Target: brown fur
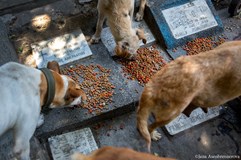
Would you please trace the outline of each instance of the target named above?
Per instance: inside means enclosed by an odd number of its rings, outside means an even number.
[[[171,62],[158,72],[156,74],[146,85],[140,99],[139,107],[137,113],[137,126],[140,132],[147,142],[147,143],[150,152],[151,139],[151,135],[156,127],[163,126],[167,124],[174,119],[181,113],[184,112],[189,115],[192,110],[200,106],[206,110],[206,108],[220,105],[241,95],[241,41],[232,41],[230,42],[226,42],[218,47],[210,51],[201,53],[197,55],[181,57]],[[155,115],[156,121],[148,126],[147,121],[151,112]]]
[[[93,152],[89,155],[88,156],[78,153],[74,153],[76,154],[72,155],[72,160],[175,160],[171,158],[163,158],[155,156],[150,154],[138,152],[131,149],[126,148],[108,147],[103,147]]]
[[[146,39],[144,35],[144,31],[140,29],[133,29],[132,26],[132,20],[134,9],[134,0],[99,0],[98,3],[97,10],[98,8],[98,19],[96,29],[96,31],[93,37],[91,38],[90,43],[95,43],[99,42],[103,24],[106,18],[112,34],[114,38],[117,45],[115,51],[117,51],[116,54],[118,56],[130,59],[132,59],[136,53],[136,51],[139,47],[139,40],[142,40],[144,44],[145,42],[146,44]],[[141,20],[143,16],[146,0],[141,0],[141,3],[139,11],[137,14],[137,20]]]
[[[82,102],[86,101],[86,94],[81,90],[79,85],[72,80],[71,78],[67,77],[69,82],[68,83],[68,88],[66,93],[63,87],[64,87],[64,83],[62,77],[61,79],[60,70],[59,64],[55,61],[48,62],[47,67],[49,69],[50,69],[55,80],[55,96],[52,103],[53,106],[59,106],[61,107],[65,105],[69,105],[74,99],[80,96],[82,97]],[[42,72],[41,76],[40,93],[40,100],[41,106],[43,105],[46,100],[47,88],[47,82],[45,77]]]

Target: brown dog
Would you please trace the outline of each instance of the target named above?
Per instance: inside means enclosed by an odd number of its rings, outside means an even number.
[[[95,151],[88,156],[78,153],[74,153],[76,154],[72,155],[72,160],[175,160],[171,158],[163,158],[155,156],[150,154],[138,152],[131,149],[126,148],[108,147],[104,147]]]
[[[158,127],[166,125],[171,121],[176,118],[179,114],[183,112],[189,115],[191,111],[199,106],[205,109],[211,107],[220,105],[241,95],[241,41],[233,41],[231,42],[226,42],[213,50],[201,53],[197,55],[181,57],[171,62],[154,75],[154,77],[149,81],[145,87],[141,97],[137,114],[137,126],[140,132],[147,142],[148,148],[150,152],[151,138],[158,140],[160,138],[160,134],[153,130]],[[150,113],[154,114],[156,121],[150,125],[147,123]]]
[[[136,29],[132,28],[132,20],[134,9],[134,0],[99,0],[97,8],[98,8],[98,20],[95,33],[92,37],[90,41],[90,43],[97,43],[99,42],[103,24],[106,18],[112,34],[114,38],[116,43],[116,47],[115,49],[116,55],[122,57],[130,59],[133,59],[136,53],[136,51],[139,47],[139,40],[142,40],[144,44],[145,42],[146,44],[146,39],[144,35],[144,31],[140,29]],[[140,9],[138,13],[137,14],[137,20],[141,20],[143,16],[146,0],[141,0]]]

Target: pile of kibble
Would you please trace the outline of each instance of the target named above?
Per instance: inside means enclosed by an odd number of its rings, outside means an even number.
[[[167,63],[160,54],[160,53],[156,48],[155,46],[151,46],[153,47],[145,48],[139,48],[137,51],[137,53],[136,60],[132,61],[130,61],[123,59],[119,60],[119,61],[123,66],[122,65],[122,69],[124,72],[124,76],[131,80],[136,80],[143,84],[147,83],[154,74],[163,67]]]
[[[112,95],[113,97],[115,87],[109,80],[111,70],[107,69],[100,65],[87,65],[89,66],[81,65],[74,65],[76,66],[66,67],[61,70],[63,74],[70,76],[70,77],[78,83],[79,83],[83,91],[86,93],[87,97],[87,101],[83,107],[87,109],[88,109],[89,113],[93,113],[93,112],[97,113],[104,109],[108,109],[108,104],[112,102]]]
[[[225,39],[222,37],[218,37],[217,39],[211,38],[213,37],[210,37],[206,38],[197,38],[192,41],[188,42],[187,44],[183,46],[183,51],[184,49],[187,53],[187,55],[194,55],[198,54],[202,52],[208,51],[216,47],[225,42]]]

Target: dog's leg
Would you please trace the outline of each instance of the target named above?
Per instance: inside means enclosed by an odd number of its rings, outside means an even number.
[[[155,105],[151,103],[153,102],[148,98],[147,97],[148,101],[143,97],[146,97],[142,95],[141,100],[140,100],[137,112],[137,127],[141,134],[145,140],[147,144],[147,145],[148,152],[150,152],[151,142],[151,136],[149,131],[148,130],[148,119],[150,115],[151,112],[149,106]],[[145,94],[144,92],[143,94]]]
[[[137,21],[141,21],[143,19],[145,6],[146,4],[146,0],[141,0],[140,3],[139,10],[136,15],[135,20]]]
[[[158,127],[161,127],[169,123],[172,119],[165,121],[161,121],[163,120],[156,119],[156,122],[155,122],[150,125],[149,125],[148,129],[151,135],[151,139],[156,141],[160,139],[161,139],[161,135],[158,131],[154,130]]]
[[[31,117],[30,121],[27,117],[23,117],[25,118],[18,121],[20,122],[16,124],[14,130],[14,148],[13,150],[14,154],[22,160],[30,160],[30,140],[35,130],[36,126],[35,124],[38,122],[34,122],[34,121]]]
[[[130,20],[132,21],[133,20],[134,8],[135,7],[132,7],[129,12]]]
[[[98,43],[100,41],[100,37],[104,21],[105,21],[105,16],[102,11],[99,11],[98,15],[98,19],[96,27],[96,32],[95,33],[92,37],[90,41],[90,43]]]

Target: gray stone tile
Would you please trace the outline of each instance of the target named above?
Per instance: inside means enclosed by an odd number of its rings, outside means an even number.
[[[220,107],[216,107],[214,108],[210,108],[208,111],[208,113],[204,113],[200,108],[195,109],[190,115],[189,117],[188,117],[183,114],[181,114],[175,119],[171,122],[165,126],[170,135],[174,135],[185,130],[197,125],[204,122],[209,120],[215,117],[219,116],[220,112]]]
[[[71,155],[76,152],[79,152],[83,154],[88,154],[94,150],[98,149],[97,145],[90,129],[91,128],[85,128],[83,129],[82,129],[55,136],[48,138],[48,140],[50,147],[53,159],[56,160],[69,160]]]
[[[31,46],[33,51],[33,55],[37,64],[38,68],[42,68],[47,66],[47,62],[55,60],[56,61],[61,65],[69,63],[73,61],[81,59],[92,55],[92,53],[89,47],[84,35],[81,30],[70,33],[66,34],[65,34],[61,36],[45,41],[40,42],[36,44],[32,44]]]

